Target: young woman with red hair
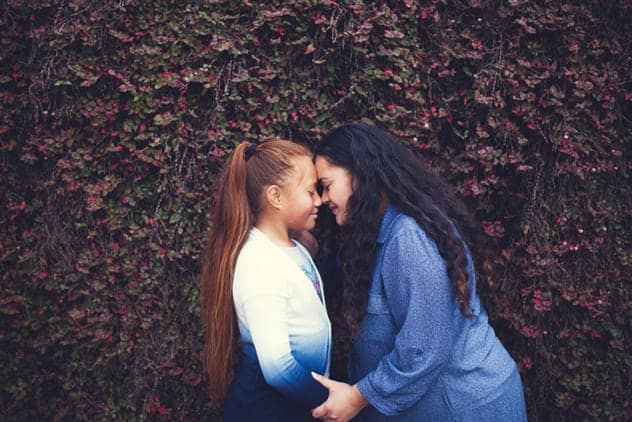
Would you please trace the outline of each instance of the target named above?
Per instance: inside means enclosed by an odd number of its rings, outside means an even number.
[[[210,383],[211,398],[216,402],[224,402],[223,420],[227,422],[255,420],[294,421],[311,420],[310,409],[325,400],[328,392],[310,376],[310,372],[328,373],[330,363],[331,329],[322,292],[322,282],[308,251],[299,243],[290,237],[290,233],[313,229],[321,201],[316,189],[317,177],[308,149],[290,141],[276,140],[257,144],[241,143],[233,152],[220,175],[211,226],[203,256],[201,283],[202,320],[205,331],[204,359]]]

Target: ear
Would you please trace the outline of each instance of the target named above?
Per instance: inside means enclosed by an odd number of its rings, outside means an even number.
[[[270,206],[277,210],[281,209],[283,205],[283,201],[281,189],[278,185],[269,185],[265,190],[265,196],[266,200]]]

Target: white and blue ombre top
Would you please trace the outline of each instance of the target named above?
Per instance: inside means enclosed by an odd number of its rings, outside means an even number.
[[[324,300],[319,293],[323,291],[322,281],[310,256],[303,246],[297,243],[297,247],[310,265],[309,271],[303,269],[279,246],[274,243],[260,230],[253,228],[237,259],[233,285],[233,298],[238,320],[243,358],[248,360],[256,359],[267,383],[286,396],[303,405],[313,407],[323,402],[327,396],[327,391],[311,377],[310,371],[325,374],[329,372],[331,344],[331,327]]]

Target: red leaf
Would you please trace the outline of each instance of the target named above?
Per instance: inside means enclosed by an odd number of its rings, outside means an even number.
[[[384,33],[385,37],[391,39],[400,39],[404,38],[404,34],[403,33],[399,31],[395,31],[385,30]]]

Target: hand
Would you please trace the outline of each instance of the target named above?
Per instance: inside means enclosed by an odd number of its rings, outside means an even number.
[[[360,412],[368,403],[366,399],[362,395],[355,384],[352,386],[345,383],[332,380],[328,378],[312,372],[313,378],[326,388],[330,392],[326,401],[312,410],[312,416],[326,421],[334,421],[345,422],[350,420]]]

